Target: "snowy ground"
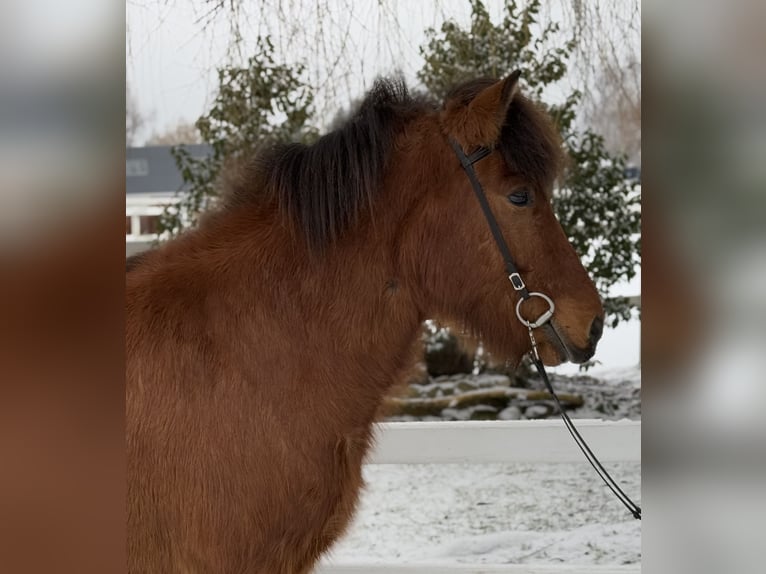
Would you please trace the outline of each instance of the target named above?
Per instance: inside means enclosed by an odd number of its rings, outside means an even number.
[[[601,483],[587,463],[578,464],[406,465],[369,465],[364,468],[367,484],[355,522],[346,537],[334,549],[330,559],[335,563],[400,563],[427,562],[432,564],[461,562],[479,564],[591,564],[616,565],[641,563],[640,522],[635,520]],[[609,470],[630,496],[640,499],[640,465],[636,463],[608,464]]]
[[[329,558],[335,563],[427,563],[604,565],[641,564],[641,526],[601,482],[587,462],[577,464],[527,464],[367,465],[364,470],[367,485],[354,523],[346,536],[334,549]],[[563,388],[584,394],[587,404],[573,416],[640,419],[640,367],[599,369],[595,383],[556,377]],[[640,463],[608,463],[607,468],[626,492],[640,505]]]

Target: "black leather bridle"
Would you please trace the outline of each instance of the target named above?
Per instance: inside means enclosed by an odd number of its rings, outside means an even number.
[[[576,443],[598,475],[635,518],[641,520],[641,508],[628,497],[606,470],[591,450],[564,409],[548,377],[539,355],[533,329],[540,327],[549,322],[555,310],[555,305],[551,298],[541,292],[529,292],[514,262],[506,242],[473,167],[474,164],[492,153],[492,149],[480,147],[469,155],[466,155],[461,146],[453,140],[449,141],[470,181],[495,241],[504,261],[509,281],[520,296],[516,306],[516,314],[520,322],[527,327],[532,347],[531,358],[547,389],[553,398],[566,427]],[[521,313],[521,303],[533,297],[539,297],[546,301],[549,309],[533,321],[526,320]]]

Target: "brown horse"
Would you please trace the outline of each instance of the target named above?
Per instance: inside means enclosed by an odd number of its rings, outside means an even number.
[[[550,193],[562,161],[560,142],[547,115],[517,92],[515,74],[503,81],[475,80],[455,88],[442,106],[409,95],[400,81],[378,81],[354,116],[345,125],[309,146],[294,144],[273,148],[243,169],[219,206],[191,231],[134,261],[127,276],[128,567],[130,572],[306,574],[347,527],[362,485],[361,466],[370,445],[372,426],[385,395],[410,369],[423,320],[435,316],[458,321],[482,336],[495,352],[517,360],[530,349],[529,334],[515,316],[516,295],[504,272],[503,263],[465,173],[448,141],[451,137],[467,151],[485,145],[495,151],[475,166],[526,285],[553,298],[556,308],[552,326],[537,330],[541,356],[548,365],[591,357],[604,319],[599,296],[552,212]],[[546,310],[540,299],[527,302],[529,316]]]

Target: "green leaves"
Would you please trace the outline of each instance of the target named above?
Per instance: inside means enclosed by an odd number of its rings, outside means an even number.
[[[313,101],[312,90],[305,80],[305,67],[300,64],[292,66],[275,63],[273,46],[268,36],[258,39],[256,54],[248,60],[245,67],[229,66],[218,69],[218,89],[214,100],[208,112],[197,120],[195,125],[204,141],[212,146],[211,157],[193,158],[183,146],[177,146],[171,150],[188,190],[179,195],[180,203],[167,208],[161,217],[160,232],[163,236],[175,235],[185,228],[195,225],[201,212],[214,201],[217,195],[215,184],[224,161],[253,153],[258,145],[266,141],[311,141],[317,137],[317,130],[309,125]]]
[[[587,130],[567,137],[566,144],[572,161],[561,186],[554,195],[554,208],[563,228],[604,298],[608,324],[614,326],[631,316],[631,307],[626,298],[606,298],[609,288],[616,283],[634,278],[640,259],[640,237],[641,203],[640,188],[637,182],[626,180],[624,173],[626,166],[624,156],[613,156],[606,150],[603,137]]]
[[[453,21],[447,20],[438,31],[431,28],[426,31],[427,44],[419,49],[426,63],[416,76],[436,98],[443,98],[452,86],[462,81],[480,76],[502,77],[517,68],[524,70],[525,93],[539,98],[545,86],[561,79],[566,72],[566,59],[571,50],[569,41],[564,47],[543,52],[543,46],[553,43],[559,31],[558,24],[550,23],[541,28],[537,24],[542,2],[533,0],[520,9],[516,1],[506,1],[503,22],[495,26],[482,0],[471,0],[472,14],[470,28],[466,30],[462,29]],[[539,27],[539,34],[534,36]]]

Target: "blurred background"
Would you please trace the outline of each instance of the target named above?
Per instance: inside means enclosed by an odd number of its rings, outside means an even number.
[[[352,2],[146,0],[120,4],[103,0],[5,2],[0,31],[0,457],[0,561],[6,571],[105,572],[124,568],[122,320],[124,258],[132,242],[138,250],[193,223],[198,210],[216,199],[211,184],[225,154],[243,153],[256,134],[309,140],[333,127],[380,74],[400,73],[412,88],[438,95],[449,81],[481,73],[501,75],[518,66],[525,70],[525,90],[541,98],[558,117],[570,154],[584,161],[571,167],[555,208],[609,303],[613,330],[606,332],[590,375],[641,365],[639,410],[644,429],[642,566],[649,572],[761,572],[764,510],[765,422],[766,244],[766,77],[763,3],[750,0],[719,2],[608,0],[589,2]],[[170,171],[170,179],[149,188],[131,187],[157,160]],[[224,112],[265,93],[256,113],[239,123]],[[577,186],[592,191],[593,205],[578,204]],[[585,232],[578,234],[574,212],[586,213]],[[217,155],[205,147],[218,141],[231,145]],[[176,178],[179,165],[189,167],[190,178]],[[588,159],[598,158],[596,170],[581,169]],[[123,205],[126,219],[125,241],[120,233]],[[471,374],[478,354],[468,348]],[[620,254],[602,261],[598,253]]]
[[[762,413],[766,405],[765,368],[766,328],[766,115],[766,71],[761,60],[766,51],[766,37],[756,29],[766,15],[764,2],[651,2],[644,5],[644,92],[647,96],[644,118],[644,170],[643,233],[644,240],[642,365],[645,384],[643,430],[645,511],[643,567],[652,572],[762,572],[760,550],[766,540],[766,530],[758,526],[766,509],[766,494],[763,489],[766,460],[766,426]]]

